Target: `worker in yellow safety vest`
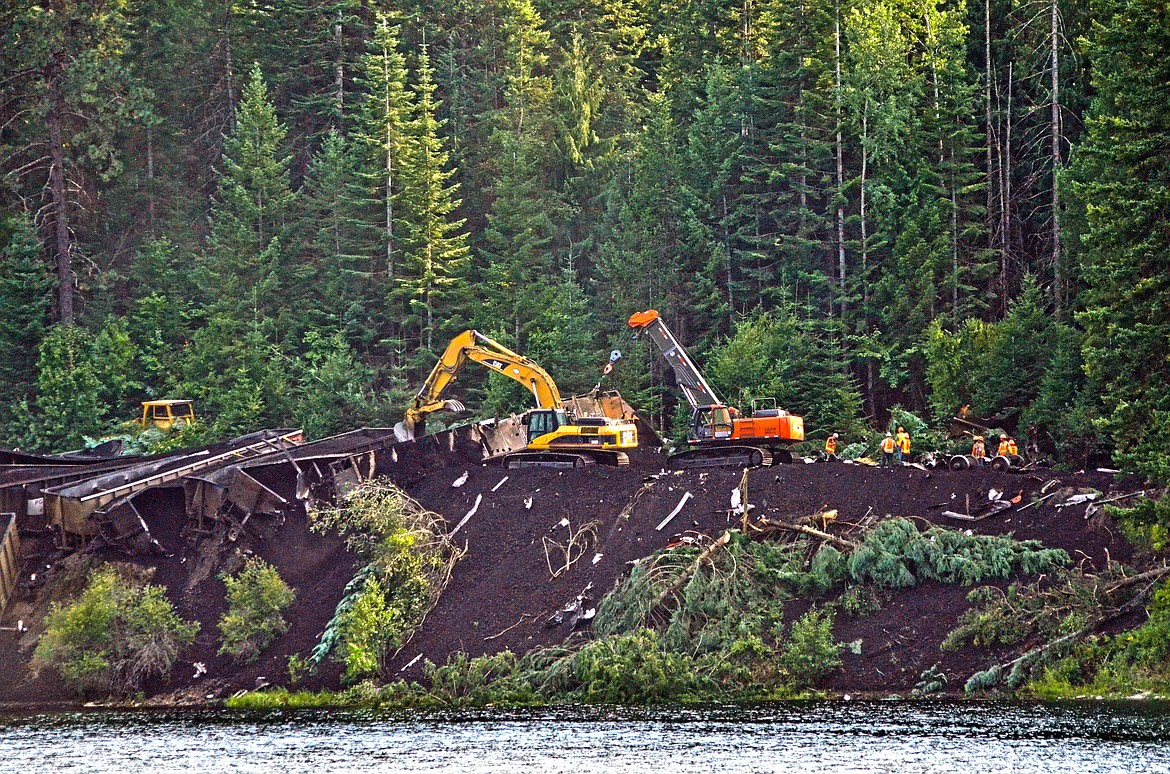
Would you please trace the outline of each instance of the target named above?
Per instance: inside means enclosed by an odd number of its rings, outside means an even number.
[[[836,459],[838,434],[834,433],[826,439],[825,448],[826,457],[830,460]]]
[[[1018,448],[1016,440],[1012,437],[1007,438],[1007,454],[1010,456],[1014,456],[1018,455]]]
[[[910,435],[905,431],[903,427],[898,427],[898,431],[895,437],[896,453],[897,462],[901,464],[908,459],[909,455],[911,442]]]
[[[891,433],[887,432],[880,446],[882,454],[881,462],[880,463],[881,467],[891,467],[894,461],[895,441]]]

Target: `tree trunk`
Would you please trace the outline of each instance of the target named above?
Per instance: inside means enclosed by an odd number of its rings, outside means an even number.
[[[344,59],[345,53],[341,15],[342,11],[338,10],[337,19],[334,25],[334,39],[337,50],[337,58],[335,64],[335,87],[336,91],[335,106],[335,118],[338,130],[341,131],[344,112]]]
[[[835,77],[836,99],[836,168],[837,198],[836,218],[838,247],[838,270],[839,290],[841,295],[840,310],[843,319],[847,310],[846,291],[846,263],[845,240],[843,136],[842,125],[842,84],[841,61],[841,35],[839,13],[839,2],[836,9],[835,30]]]
[[[1012,224],[1011,220],[1012,202],[1012,152],[1011,148],[1012,124],[1013,63],[1009,62],[1008,71],[1006,122],[1004,133],[1004,148],[1000,158],[1000,169],[1002,178],[1001,193],[1002,241],[1001,249],[1000,306],[1000,314],[1006,314],[1008,303],[1009,275],[1012,246]]]
[[[990,4],[992,0],[985,0],[984,26],[985,38],[984,52],[985,56],[985,131],[986,153],[986,213],[988,220],[988,249],[993,250],[995,245],[996,217],[994,210],[994,161],[992,111],[992,78]]]
[[[1061,228],[1059,214],[1059,193],[1057,177],[1061,166],[1059,84],[1059,44],[1058,6],[1056,0],[1051,0],[1050,25],[1050,39],[1052,66],[1051,71],[1051,127],[1052,187],[1051,193],[1052,225],[1053,296],[1056,317],[1061,318],[1063,299],[1063,268],[1061,262]]]
[[[61,90],[62,64],[56,60],[50,66],[50,72],[46,80],[49,90],[49,109],[46,117],[50,148],[49,191],[52,203],[55,260],[58,278],[58,316],[61,324],[72,324],[74,320],[74,280],[71,262],[72,247],[69,226],[65,171],[65,154],[62,122],[66,113],[66,107]]]

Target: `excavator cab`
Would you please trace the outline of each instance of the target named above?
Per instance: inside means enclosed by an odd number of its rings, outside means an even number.
[[[733,433],[733,419],[731,410],[728,406],[716,405],[696,408],[692,416],[691,440],[698,441],[723,440],[731,438]]]
[[[560,427],[569,423],[566,411],[554,409],[537,409],[530,412],[527,418],[527,437],[530,443],[536,438],[556,431]]]

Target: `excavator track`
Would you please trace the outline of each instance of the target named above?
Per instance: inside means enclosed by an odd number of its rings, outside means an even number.
[[[536,468],[578,469],[594,463],[613,467],[629,466],[629,456],[622,451],[598,450],[583,450],[578,452],[574,451],[524,451],[507,454],[501,458],[505,467],[509,469]]]
[[[773,462],[773,456],[767,449],[751,446],[730,445],[726,446],[713,446],[690,449],[671,456],[667,462],[672,469],[685,469],[723,467],[751,467],[770,466]]]

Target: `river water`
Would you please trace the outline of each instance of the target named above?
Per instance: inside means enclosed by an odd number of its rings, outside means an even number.
[[[513,772],[693,772],[700,773],[798,771],[911,772],[1096,772],[1170,771],[1170,705],[1151,702],[1043,704],[911,702],[800,702],[754,706],[671,707],[654,709],[582,708],[513,711],[495,710],[413,714],[367,711],[234,712],[222,710],[147,712],[104,712],[0,715],[0,771],[27,774],[38,772],[309,772],[358,771]]]

